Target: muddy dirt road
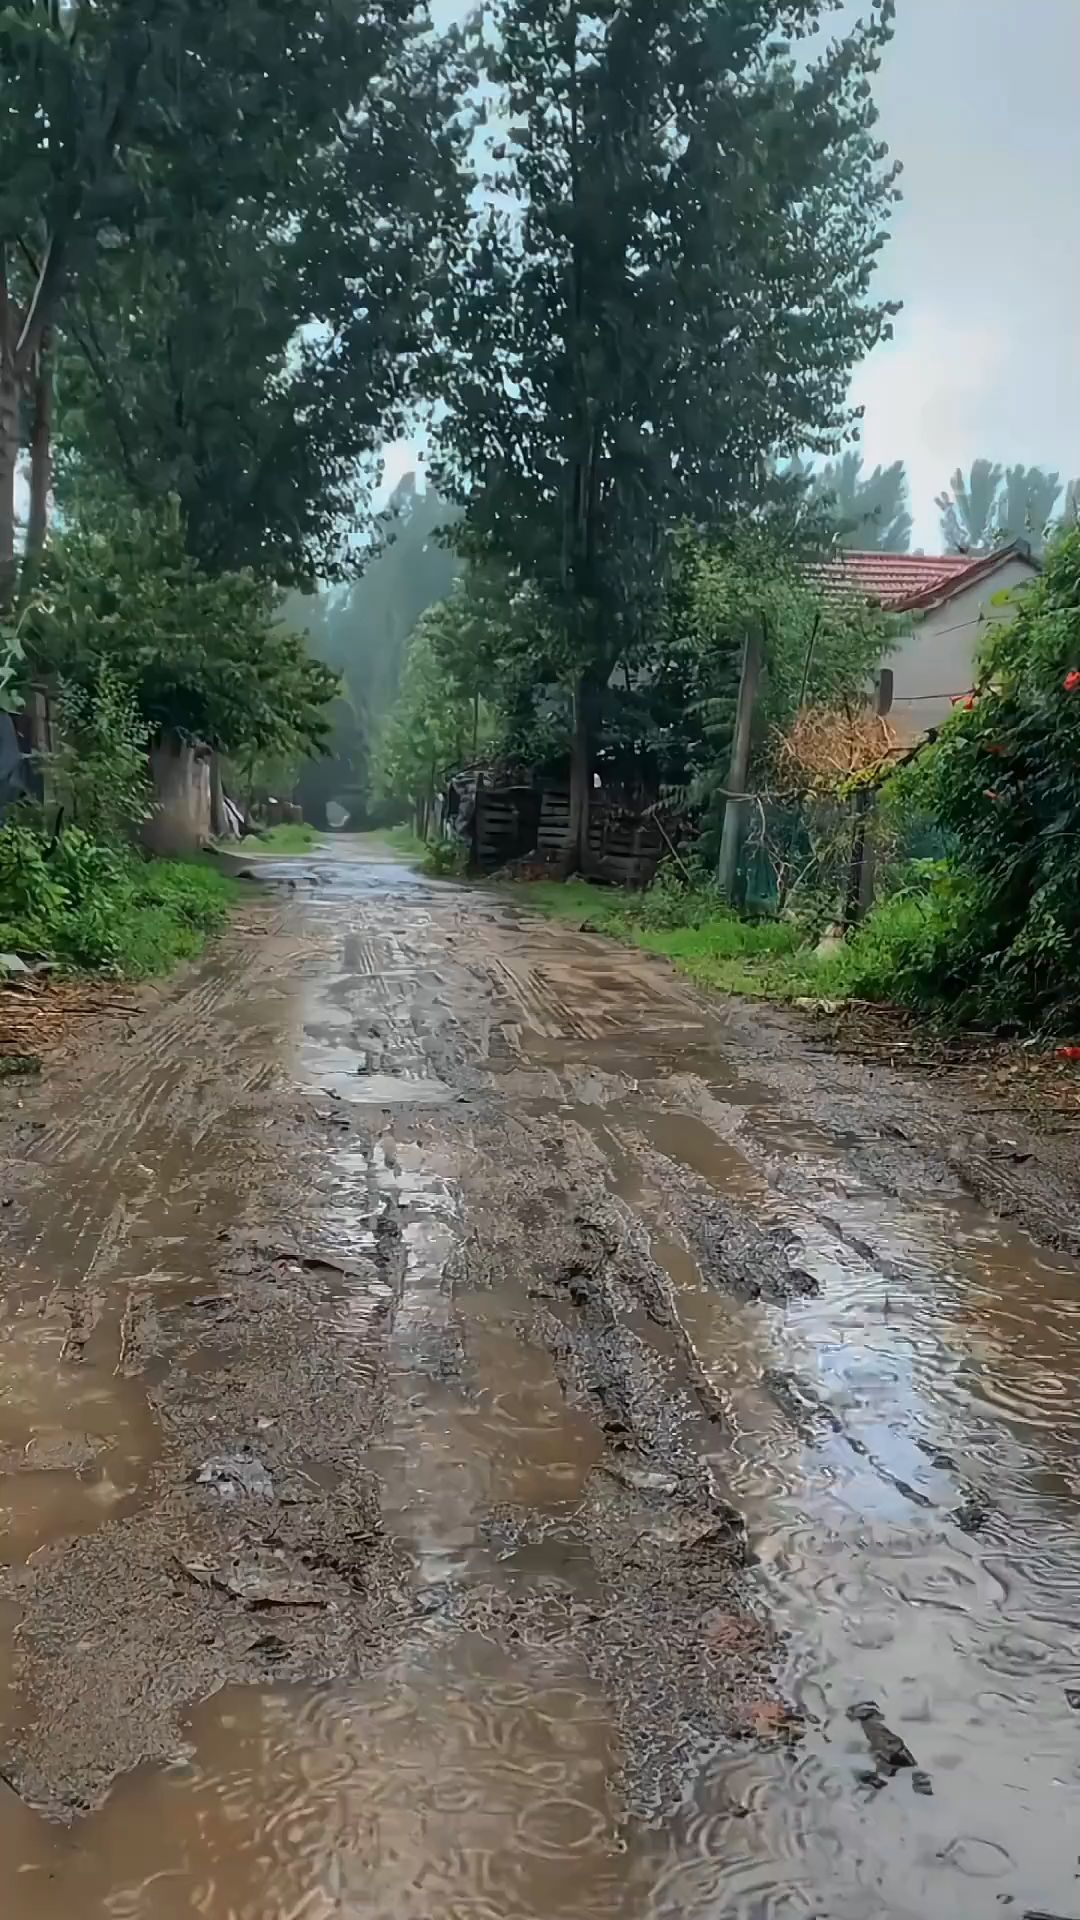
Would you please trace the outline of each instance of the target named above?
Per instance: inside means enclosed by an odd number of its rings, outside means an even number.
[[[959,1176],[955,1128],[920,1089],[800,1054],[750,1009],[708,1008],[648,959],[524,917],[502,898],[424,882],[359,843],[265,869],[268,889],[214,954],[124,1032],[107,1032],[1,1115],[4,1288],[0,1306],[0,1879],[4,1920],[591,1920],[979,1920],[1002,1913],[1080,1917],[1080,1265],[981,1208]],[[1057,1242],[1075,1252],[1075,1219],[1031,1178],[1027,1213],[1054,1212]],[[977,1140],[973,1157],[1003,1167],[1018,1156]]]

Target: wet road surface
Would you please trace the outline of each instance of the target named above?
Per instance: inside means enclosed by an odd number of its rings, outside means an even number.
[[[423,880],[357,844],[265,869],[274,896],[8,1157],[15,1190],[0,1330],[0,1680],[0,1892],[11,1919],[369,1920],[662,1920],[949,1920],[1010,1913],[1080,1918],[1080,1271],[978,1209],[953,1183],[899,1196],[859,1145],[890,1151],[869,1107],[826,1125],[802,1121],[725,1041],[725,1021],[646,958],[526,917],[502,898]],[[187,1662],[177,1710],[131,1711],[163,1653],[142,1636],[138,1577],[101,1628],[70,1599],[87,1567],[124,1568],[123,1554],[199,1522],[213,1493],[186,1483],[217,1418],[223,1456],[276,1454],[316,1497],[336,1498],[359,1460],[377,1488],[386,1575],[371,1576],[359,1616],[339,1554],[318,1605],[321,1638],[270,1651],[308,1601],[249,1607],[219,1584]],[[221,1278],[222,1248],[271,1243],[274,1301],[306,1284],[287,1355],[312,1338],[310,1373],[278,1405],[274,1351],[261,1357],[240,1306],[247,1270]],[[710,1552],[724,1503],[743,1515],[750,1552]],[[381,1265],[372,1251],[390,1210],[401,1247]],[[299,1566],[284,1530],[258,1565]],[[186,1455],[185,1398],[202,1406],[196,1453]],[[195,1576],[169,1572],[183,1608]]]

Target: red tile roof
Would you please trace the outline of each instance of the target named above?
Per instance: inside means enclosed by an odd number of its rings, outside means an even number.
[[[1019,558],[1030,562],[1030,553],[1025,543],[1017,542],[980,555],[960,554],[933,556],[842,549],[833,559],[813,569],[815,579],[830,597],[851,592],[890,611],[899,612],[934,606],[995,572],[1005,561]]]

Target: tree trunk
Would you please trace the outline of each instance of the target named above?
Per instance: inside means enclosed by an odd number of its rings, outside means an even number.
[[[579,674],[573,689],[573,725],[570,762],[569,814],[566,840],[560,865],[563,878],[569,878],[583,867],[588,842],[590,793],[592,776],[590,731],[587,692],[584,676]]]
[[[218,839],[226,837],[229,832],[229,824],[225,809],[220,757],[217,752],[212,752],[210,759],[210,828],[213,838]]]
[[[14,598],[16,579],[15,546],[15,474],[19,443],[19,390],[14,358],[16,316],[8,300],[5,246],[0,240],[0,615],[8,610]]]
[[[204,847],[210,835],[210,779],[205,760],[190,743],[167,731],[150,750],[150,765],[154,786],[153,812],[142,828],[142,839],[152,852],[167,856],[189,856]]]
[[[28,585],[44,551],[48,524],[48,502],[52,476],[51,445],[53,388],[50,343],[46,334],[37,355],[33,392],[33,418],[31,442],[30,497],[22,587]]]
[[[733,898],[745,821],[746,803],[744,797],[749,769],[754,715],[763,660],[763,636],[756,624],[748,630],[744,645],[731,758],[727,780],[728,796],[726,801],[717,874],[718,891],[729,901]]]

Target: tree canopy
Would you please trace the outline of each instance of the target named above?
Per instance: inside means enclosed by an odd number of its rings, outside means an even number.
[[[721,10],[703,0],[616,0],[598,12],[564,0],[499,0],[490,35],[475,46],[492,92],[488,203],[441,311],[446,348],[435,368],[446,410],[438,427],[441,483],[466,506],[474,549],[502,556],[536,584],[557,616],[562,676],[574,689],[576,720],[571,838],[580,837],[588,787],[589,702],[645,631],[662,591],[667,535],[680,521],[731,519],[758,506],[771,456],[805,447],[827,451],[846,422],[850,367],[888,327],[891,308],[868,291],[896,187],[874,127],[870,80],[890,30],[891,3],[873,7],[868,20],[808,59],[797,59],[777,39],[811,34],[828,10],[819,0],[736,0]]]
[[[97,688],[104,668],[132,693],[149,731],[203,742],[227,754],[320,750],[328,732],[327,706],[338,686],[335,674],[308,654],[302,637],[276,620],[274,590],[249,572],[209,574],[188,554],[176,505],[156,510],[129,511],[94,528],[80,524],[51,544],[38,585],[19,618],[22,641],[33,667],[76,687]]]
[[[364,513],[382,439],[404,431],[411,377],[425,344],[433,285],[461,208],[463,185],[447,69],[433,42],[386,37],[353,61],[350,112],[329,143],[309,151],[300,167],[257,204],[237,195],[212,210],[169,207],[159,246],[106,254],[70,301],[73,339],[64,356],[63,470],[68,496],[122,489],[145,503],[172,491],[180,498],[192,551],[204,564],[229,568],[250,565],[284,583],[324,581],[357,564],[366,535]]]
[[[401,405],[402,383],[431,292],[433,232],[448,238],[459,180],[454,122],[414,0],[367,0],[358,10],[265,0],[207,9],[200,0],[109,0],[65,6],[16,0],[0,16],[0,594],[13,590],[11,478],[23,427],[22,404],[32,383],[34,424],[48,417],[47,362],[50,334],[86,361],[87,380],[74,380],[68,439],[140,498],[178,491],[200,557],[223,567],[254,560],[279,576],[327,565],[340,512],[357,482],[356,462]]]
[[[992,624],[981,661],[977,693],[956,712],[907,777],[922,806],[957,837],[958,859],[941,877],[918,951],[921,991],[952,1003],[967,1018],[1072,1023],[1080,982],[1080,535],[1074,531],[1051,544],[1040,579],[1016,596],[1015,618]]]
[[[987,459],[976,459],[966,475],[960,467],[953,473],[949,488],[935,498],[941,517],[942,536],[949,552],[985,551],[1000,542],[1024,539],[1039,554],[1054,523],[1055,509],[1063,489],[1060,474],[1018,464],[1008,468]],[[1070,482],[1066,493],[1065,519],[1075,492],[1075,482]]]
[[[857,450],[850,450],[816,469],[800,468],[807,475],[809,495],[836,523],[836,544],[845,548],[900,553],[909,551],[913,524],[909,507],[908,484],[903,460],[893,461],[888,467],[876,466],[869,475],[863,472],[863,458]]]

